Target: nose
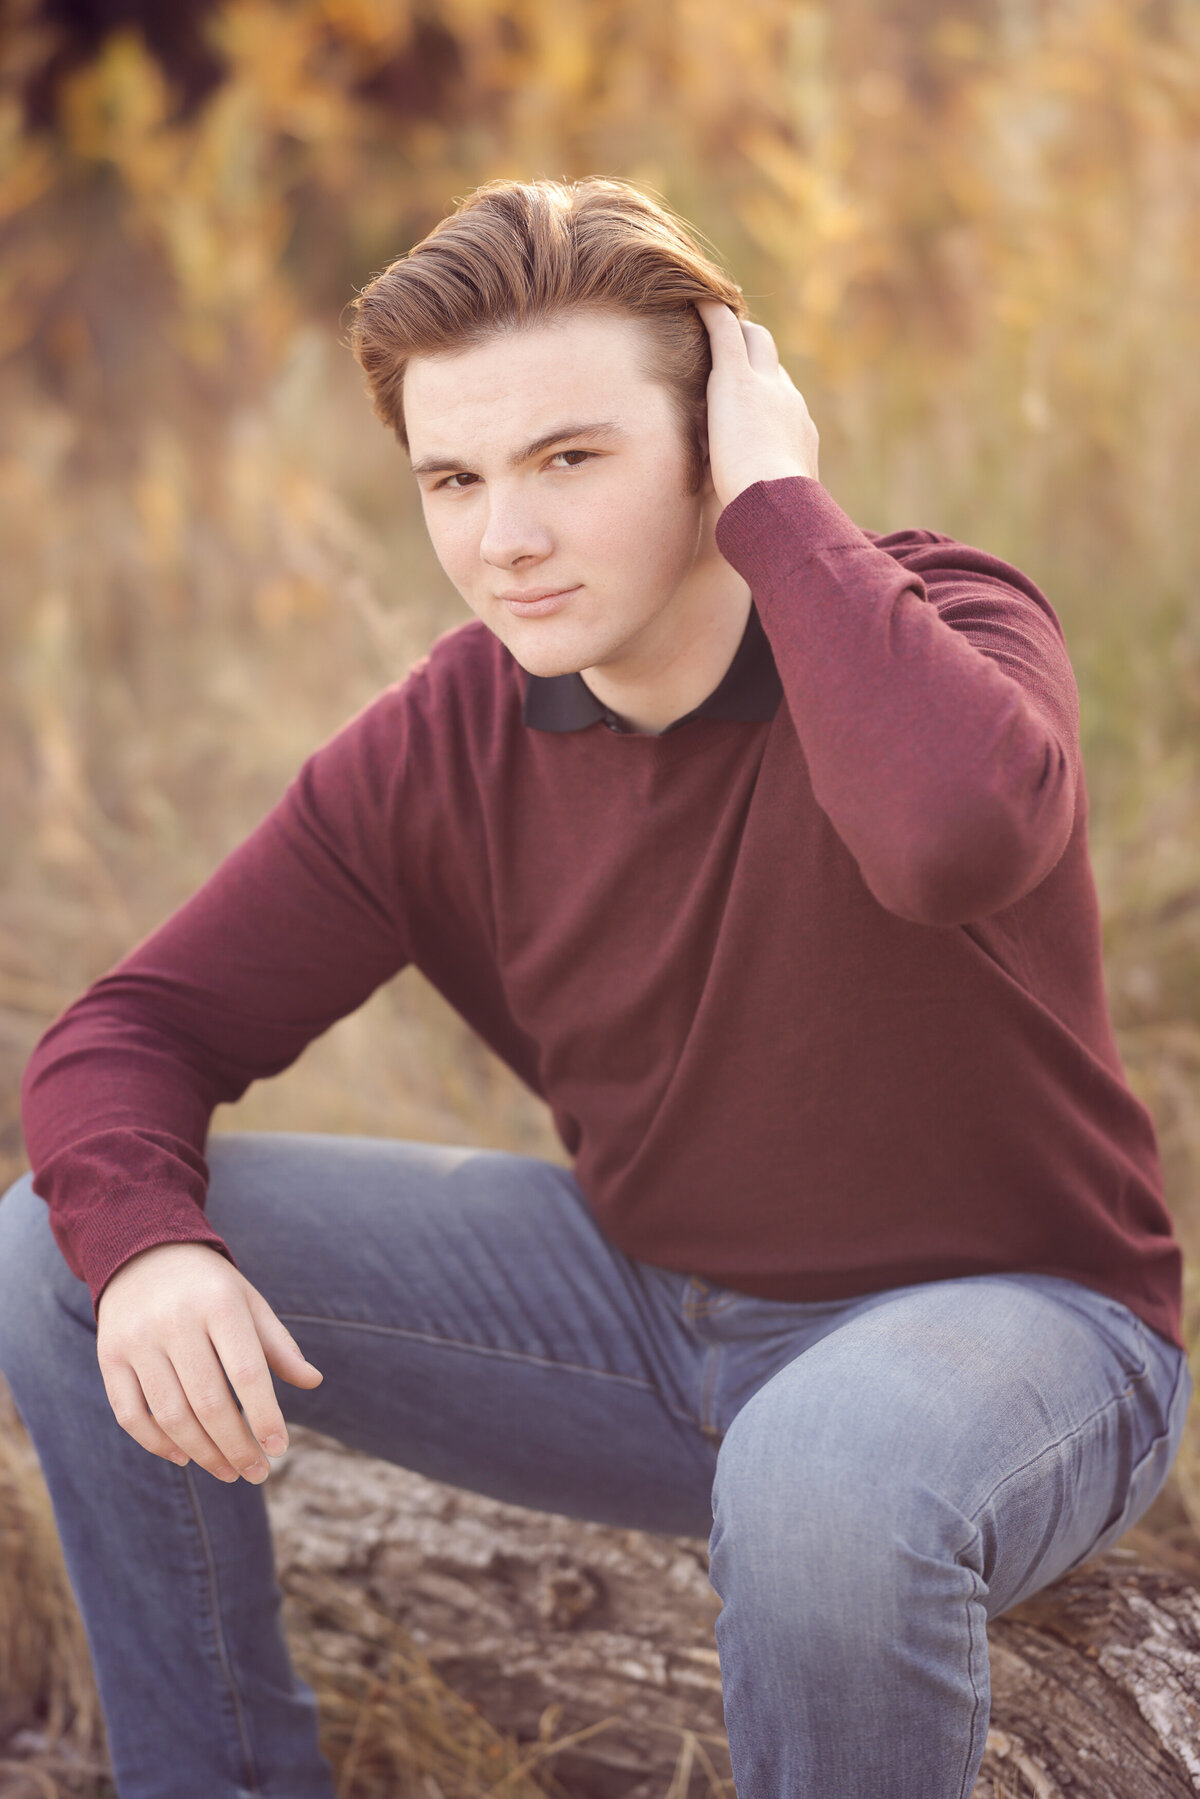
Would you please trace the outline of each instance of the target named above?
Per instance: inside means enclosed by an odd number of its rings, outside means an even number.
[[[545,523],[539,519],[529,499],[515,491],[492,485],[487,497],[487,515],[479,546],[480,559],[498,568],[512,568],[525,559],[541,560],[550,554],[554,542]]]

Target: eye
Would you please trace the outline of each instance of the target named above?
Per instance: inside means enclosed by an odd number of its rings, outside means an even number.
[[[467,487],[459,483],[477,483],[478,477],[468,471],[461,471],[445,477],[435,484],[433,491],[445,489],[456,492],[466,491]],[[570,449],[553,454],[549,461],[556,462],[563,458],[572,457],[580,458],[584,461],[593,459],[596,453],[578,449]],[[568,467],[580,467],[582,462],[573,462]]]

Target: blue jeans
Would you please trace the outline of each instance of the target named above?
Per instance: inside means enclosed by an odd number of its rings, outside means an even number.
[[[624,1256],[601,1235],[569,1170],[502,1152],[341,1137],[247,1134],[211,1138],[208,1215],[258,1289],[326,1378],[311,1392],[275,1380],[284,1417],[433,1478],[531,1508],[659,1533],[709,1535],[727,1730],[740,1799],[968,1799],[984,1749],[990,1698],[986,1623],[1119,1537],[1160,1491],[1179,1444],[1192,1387],[1184,1355],[1120,1304],[1065,1278],[1009,1273],[922,1283],[832,1302],[768,1302]],[[330,1766],[319,1751],[314,1694],[290,1666],[263,1492],[149,1455],[115,1423],[100,1376],[89,1290],[68,1269],[26,1177],[0,1202],[0,1365],[42,1465],[93,1658],[120,1799],[334,1799]]]

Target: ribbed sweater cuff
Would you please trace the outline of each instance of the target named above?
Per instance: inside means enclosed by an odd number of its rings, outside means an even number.
[[[779,583],[816,553],[845,548],[857,550],[874,547],[863,530],[849,517],[817,479],[798,475],[754,483],[743,491],[720,513],[715,530],[717,544],[723,556],[749,583],[755,595],[770,593]]]
[[[98,1304],[105,1285],[125,1262],[141,1251],[162,1243],[189,1242],[203,1243],[220,1250],[236,1268],[236,1260],[218,1233],[209,1225],[203,1212],[189,1200],[177,1200],[172,1207],[156,1202],[152,1226],[147,1225],[146,1193],[140,1188],[126,1190],[110,1189],[103,1206],[71,1218],[65,1230],[58,1219],[56,1234],[62,1248],[65,1242],[91,1294],[94,1314],[98,1319]]]

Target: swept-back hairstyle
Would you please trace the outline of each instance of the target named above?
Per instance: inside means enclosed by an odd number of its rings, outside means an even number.
[[[376,413],[409,450],[403,405],[404,374],[410,357],[475,347],[494,335],[590,307],[643,318],[648,328],[644,375],[668,389],[688,448],[690,491],[698,491],[705,467],[698,428],[704,413],[711,356],[708,335],[694,302],[718,298],[742,318],[748,311],[740,289],[701,249],[694,231],[681,218],[622,179],[595,178],[573,182],[495,180],[481,185],[417,244],[370,282],[351,305],[350,344],[366,375]]]

